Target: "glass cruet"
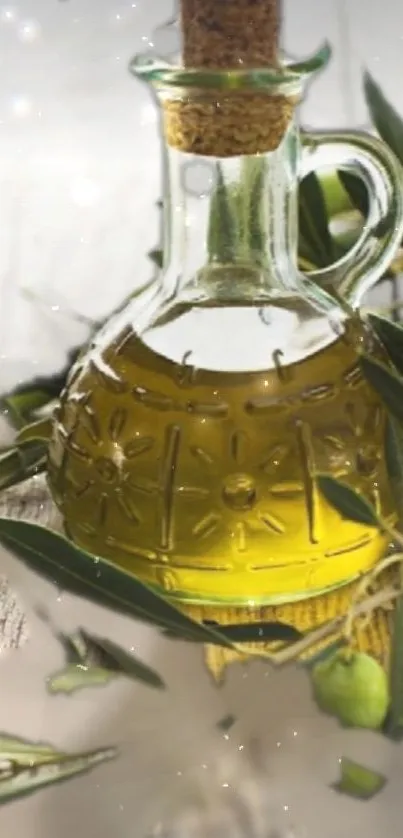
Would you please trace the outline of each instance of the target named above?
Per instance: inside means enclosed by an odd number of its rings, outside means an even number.
[[[120,565],[194,613],[218,614],[220,609],[274,607],[341,589],[379,560],[385,549],[385,536],[361,524],[342,520],[319,494],[314,475],[324,471],[340,477],[373,501],[388,522],[396,519],[382,455],[385,417],[381,404],[361,376],[357,352],[373,340],[354,313],[363,296],[386,269],[403,235],[402,175],[396,160],[379,140],[361,133],[327,133],[306,135],[301,145],[296,108],[308,79],[328,61],[326,47],[308,61],[271,67],[230,70],[191,69],[148,54],[135,58],[130,69],[151,86],[161,109],[164,163],[163,242],[164,265],[160,273],[103,327],[72,369],[55,416],[49,454],[49,483],[69,536],[81,546]],[[345,257],[327,269],[308,276],[297,270],[298,183],[309,171],[329,166],[354,172],[367,186],[370,211],[361,239]],[[282,121],[276,143],[268,144],[265,124],[248,153],[242,131],[236,136],[220,127],[221,155],[207,130],[222,113],[221,103],[241,94],[246,102],[259,95],[269,110],[282,100]],[[180,122],[181,108],[197,114],[201,105],[210,122],[203,129]],[[382,239],[373,234],[387,217],[389,230]]]

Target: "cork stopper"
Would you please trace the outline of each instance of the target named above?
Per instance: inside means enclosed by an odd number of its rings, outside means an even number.
[[[246,90],[199,90],[173,97],[167,97],[163,105],[165,134],[168,144],[183,151],[221,157],[268,152],[278,147],[292,117],[296,102],[284,96]],[[278,50],[280,26],[280,13],[279,0],[180,0],[181,25],[183,38],[183,63],[186,69],[215,70],[241,70],[279,67]]]
[[[183,65],[188,68],[230,69],[268,67],[275,67],[278,62],[278,48],[280,28],[280,7],[279,0],[181,0],[181,25],[183,36]]]

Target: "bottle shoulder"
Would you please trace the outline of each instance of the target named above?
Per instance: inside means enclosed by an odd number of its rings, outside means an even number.
[[[350,387],[360,379],[358,351],[365,336],[363,329],[355,324],[346,323],[340,336],[333,331],[326,334],[332,338],[315,350],[314,342],[306,343],[303,348],[308,351],[292,363],[284,363],[284,357],[293,357],[269,344],[272,356],[267,351],[258,357],[260,366],[239,363],[238,368],[228,367],[215,361],[229,360],[231,347],[226,334],[221,335],[210,328],[198,333],[199,344],[196,340],[196,328],[188,331],[189,342],[183,341],[182,354],[168,340],[167,326],[163,326],[164,336],[163,351],[158,351],[136,332],[126,317],[121,317],[98,334],[87,352],[83,354],[68,386],[79,391],[90,388],[98,381],[112,393],[130,393],[137,401],[157,400],[164,409],[181,404],[188,409],[189,401],[206,405],[211,403],[213,412],[219,411],[221,402],[226,405],[234,400],[252,410],[260,404],[259,410],[271,404],[303,399],[313,393],[325,395],[341,389],[345,384]],[[234,341],[247,352],[249,340],[254,341],[254,322],[251,339],[238,328],[233,330]],[[211,366],[197,362],[197,358],[213,360]],[[245,324],[243,313],[239,311],[241,323]],[[263,323],[262,328],[270,332],[270,327]],[[319,336],[327,333],[318,331]]]
[[[283,297],[265,304],[260,300],[245,301],[204,299],[165,299],[156,287],[153,292],[136,297],[103,328],[95,341],[100,349],[119,340],[119,335],[127,331],[137,335],[152,352],[176,364],[182,364],[184,359],[198,369],[229,373],[251,373],[277,368],[280,359],[283,366],[299,363],[334,343],[345,331],[345,315],[337,310],[332,318],[315,309],[309,301],[298,297]]]

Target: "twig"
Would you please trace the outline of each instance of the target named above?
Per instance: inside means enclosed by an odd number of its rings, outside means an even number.
[[[346,620],[350,615],[350,611],[346,614],[338,617],[310,632],[301,639],[277,652],[270,653],[252,649],[248,650],[248,655],[252,657],[263,658],[268,659],[274,665],[279,666],[289,663],[297,659],[310,648],[324,640],[331,635],[339,632]],[[401,595],[401,591],[390,587],[376,593],[360,604],[355,606],[351,610],[354,619],[364,615],[393,601]],[[245,649],[240,646],[235,648],[241,655],[245,655]]]

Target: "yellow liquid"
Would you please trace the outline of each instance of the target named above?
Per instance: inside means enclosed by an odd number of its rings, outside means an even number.
[[[377,530],[343,519],[325,501],[316,487],[315,473],[329,472],[363,493],[387,520],[394,520],[394,509],[384,464],[383,450],[385,415],[378,398],[363,379],[357,364],[356,343],[364,338],[351,328],[335,343],[303,361],[280,369],[247,373],[219,373],[175,363],[146,347],[129,328],[121,332],[103,351],[91,349],[74,367],[55,419],[49,457],[49,477],[53,495],[63,515],[68,534],[78,545],[131,571],[147,583],[179,601],[198,604],[247,605],[275,604],[311,597],[348,582],[374,565],[385,552],[386,540]]]

